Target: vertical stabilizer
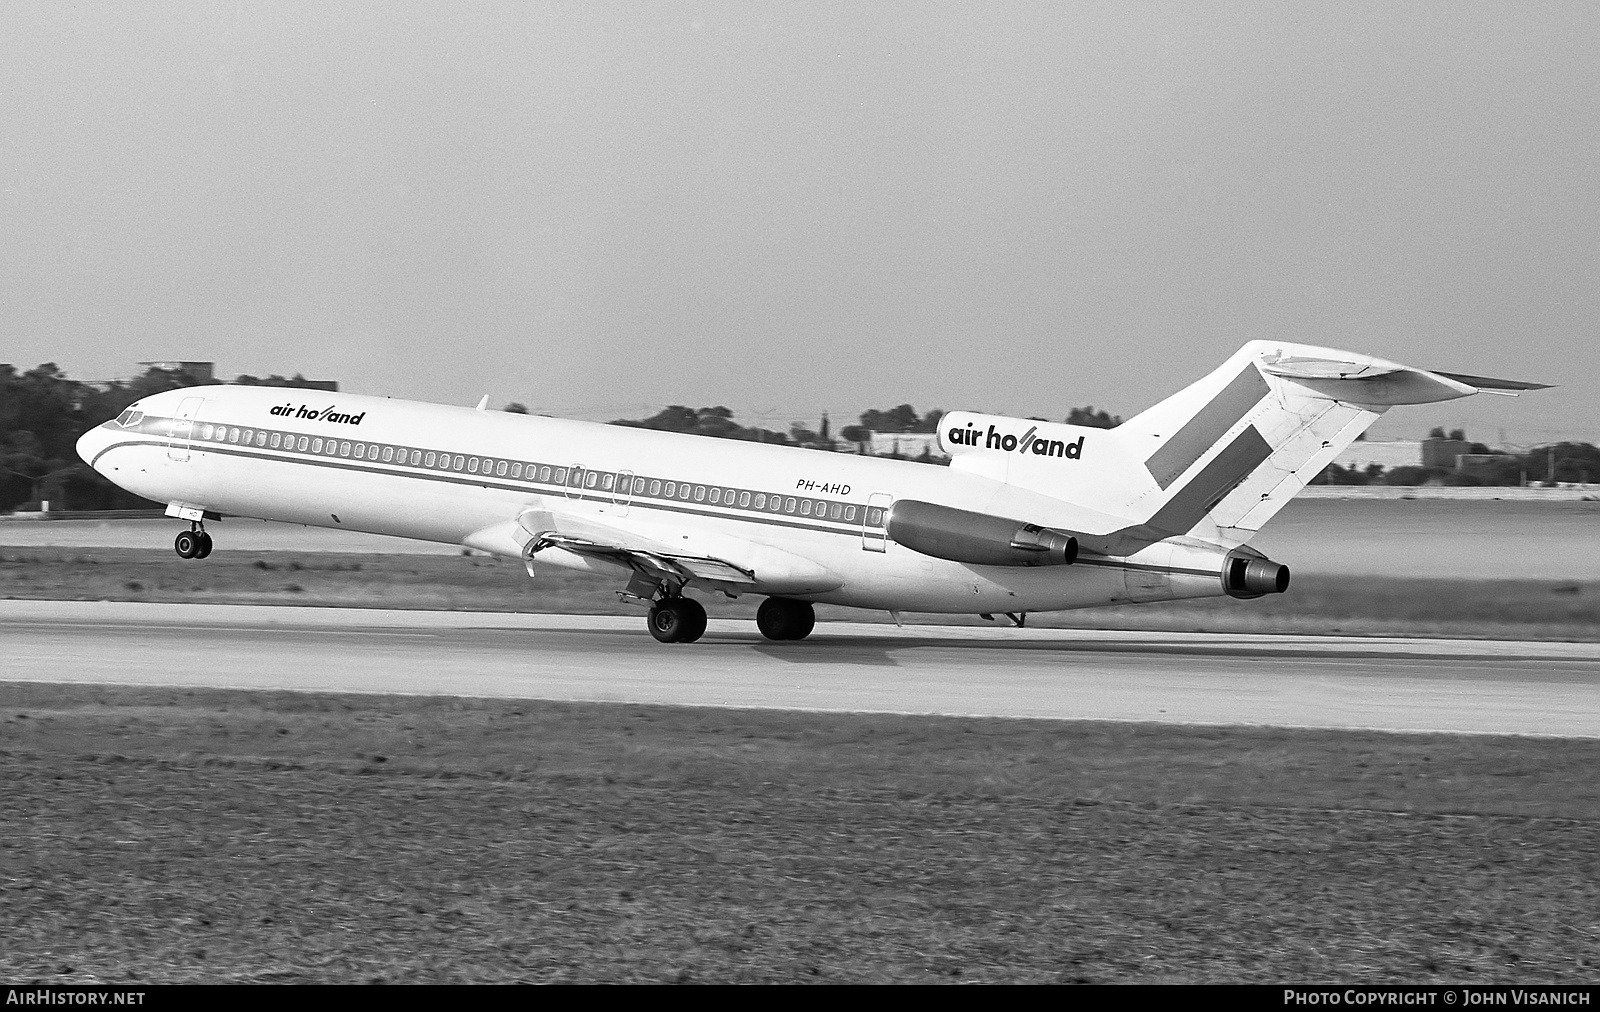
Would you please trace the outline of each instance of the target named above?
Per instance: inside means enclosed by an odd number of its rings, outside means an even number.
[[[1215,371],[1110,431],[961,413],[944,416],[941,439],[955,466],[1130,520],[1130,537],[1146,542],[1185,534],[1238,545],[1247,540],[1390,406],[1458,398],[1484,390],[1497,393],[1536,388],[1540,385],[1425,371],[1350,352],[1291,343],[1257,341],[1244,346]],[[1057,443],[1076,452],[1062,457],[1052,449]],[[1046,440],[1047,451],[1038,451],[1038,440]]]

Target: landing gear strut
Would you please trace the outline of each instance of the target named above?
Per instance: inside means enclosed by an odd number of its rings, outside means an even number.
[[[654,638],[663,643],[689,643],[697,641],[705,632],[707,621],[706,610],[696,601],[687,597],[677,596],[659,599],[651,608],[648,618],[649,629]]]
[[[764,601],[758,610],[756,619],[759,631],[768,639],[778,641],[803,639],[811,633],[815,624],[815,613],[810,603],[773,597]]]
[[[178,533],[173,545],[176,553],[183,559],[204,559],[211,554],[213,546],[212,538],[199,523],[193,523],[191,530]]]

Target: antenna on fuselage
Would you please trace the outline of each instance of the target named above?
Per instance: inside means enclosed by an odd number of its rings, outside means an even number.
[[[486,393],[478,403],[475,410],[481,412],[486,411],[489,401],[489,395]]]

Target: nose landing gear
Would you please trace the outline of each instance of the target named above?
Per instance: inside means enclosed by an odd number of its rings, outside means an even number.
[[[211,554],[213,546],[212,538],[199,523],[194,523],[191,530],[180,532],[174,540],[174,548],[177,555],[185,559],[204,559]]]

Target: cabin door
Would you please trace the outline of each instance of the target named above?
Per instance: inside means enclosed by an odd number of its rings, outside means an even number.
[[[633,492],[635,477],[631,471],[620,471],[616,477],[616,483],[613,489],[613,501],[618,508],[618,515],[623,516],[627,515]]]
[[[879,492],[871,494],[864,514],[862,532],[862,550],[881,553],[886,551],[886,528],[888,511],[893,499],[892,494]]]
[[[185,397],[180,402],[176,416],[172,422],[168,445],[169,460],[184,462],[190,459],[190,445],[193,433],[194,420],[203,401],[201,397]]]

